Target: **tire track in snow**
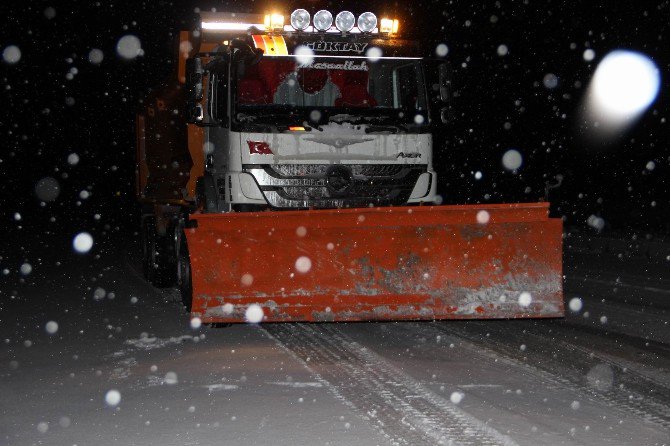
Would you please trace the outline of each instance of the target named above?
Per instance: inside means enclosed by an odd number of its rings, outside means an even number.
[[[394,366],[378,355],[349,338],[336,325],[278,324],[264,326],[265,331],[286,351],[309,370],[323,386],[327,388],[340,400],[359,414],[395,445],[443,444],[448,445],[496,445],[513,446],[515,442],[479,420],[464,412],[451,402],[436,394],[419,382]]]
[[[656,307],[642,306],[631,303],[624,303],[608,298],[603,302],[602,294],[591,293],[590,296],[582,299],[584,303],[583,310],[591,315],[589,318],[579,317],[570,316],[568,320],[572,326],[580,326],[641,339],[665,345],[670,344],[670,332],[668,322],[670,315],[668,311]],[[601,316],[606,316],[608,321],[605,326],[599,320]],[[573,293],[579,295],[584,293]]]
[[[645,339],[618,333],[608,333],[603,339],[601,331],[594,332],[594,328],[571,324],[567,321],[562,321],[552,325],[552,334],[556,333],[565,337],[557,342],[590,357],[596,358],[601,361],[619,369],[633,384],[639,384],[641,380],[646,383],[647,388],[657,387],[665,394],[664,401],[670,401],[670,367],[666,366],[670,361],[665,360],[651,367],[647,367],[643,362],[646,358],[635,357],[635,360],[622,358],[618,355],[611,354],[603,350],[612,349],[620,351],[622,347],[639,352],[628,352],[634,354],[642,351],[647,354],[663,358],[670,358],[670,345]],[[580,342],[574,337],[578,334],[585,336],[592,336],[597,335],[601,345],[596,345],[592,342]],[[613,344],[604,348],[602,342]],[[542,337],[544,334],[533,334]]]
[[[593,402],[607,405],[625,413],[627,412],[664,428],[670,428],[670,411],[668,391],[665,387],[656,387],[654,383],[637,374],[626,380],[626,385],[600,389],[587,383],[586,372],[596,365],[591,356],[572,349],[567,343],[558,343],[551,339],[544,338],[524,331],[524,339],[517,338],[509,327],[503,329],[490,324],[483,331],[494,334],[482,338],[482,331],[476,334],[469,332],[462,326],[458,327],[453,324],[432,323],[434,324],[413,324],[417,331],[429,336],[445,334],[458,338],[461,342],[459,346],[480,357],[490,360],[503,361],[511,366],[521,368],[541,379],[560,387],[570,389],[586,396]],[[638,381],[646,381],[648,386],[655,389],[658,395],[643,395],[638,392],[643,387]],[[536,345],[551,345],[552,354],[543,353],[542,349],[528,348],[529,342],[533,337]],[[621,369],[615,378],[627,377]],[[519,349],[522,344],[526,345],[526,350]],[[562,360],[568,360],[567,365],[563,365]]]

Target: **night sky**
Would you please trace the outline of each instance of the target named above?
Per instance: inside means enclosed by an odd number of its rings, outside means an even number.
[[[366,10],[395,10],[405,31],[413,28],[429,56],[441,42],[448,46],[447,58],[454,68],[453,122],[435,129],[436,161],[444,203],[536,201],[544,196],[545,183],[562,175],[561,186],[551,190],[552,215],[565,217],[568,228],[595,232],[586,222],[591,215],[603,218],[605,231],[666,236],[670,231],[669,181],[670,101],[670,1],[604,2],[567,2],[527,0],[510,2],[368,2]],[[2,180],[0,217],[10,241],[3,247],[7,256],[15,236],[60,237],[69,242],[71,234],[84,229],[97,235],[130,234],[137,230],[138,214],[134,198],[134,116],[146,94],[171,74],[175,32],[191,23],[194,8],[262,12],[268,2],[178,2],[146,1],[52,1],[4,2],[0,8],[4,22],[0,30],[0,51],[16,44],[22,55],[17,63],[0,62],[0,176]],[[653,59],[661,72],[662,84],[657,99],[637,123],[625,133],[607,141],[590,139],[580,111],[586,89],[597,64],[609,51],[619,48],[640,51]],[[129,34],[139,37],[144,54],[130,62],[120,59],[115,50],[118,39]],[[56,178],[61,191],[55,200],[41,205],[34,188],[44,177]],[[523,155],[523,166],[516,172],[505,171],[501,163],[502,155],[512,147]],[[290,3],[286,9],[304,5],[313,12],[322,5],[336,12],[343,9],[340,2]],[[105,58],[99,64],[89,62],[91,49],[100,49]],[[583,56],[585,50],[593,49],[596,57],[588,63]],[[80,160],[75,166],[67,161],[73,152]],[[358,15],[361,2],[353,2],[350,9]],[[506,45],[508,53],[500,56],[499,46]]]

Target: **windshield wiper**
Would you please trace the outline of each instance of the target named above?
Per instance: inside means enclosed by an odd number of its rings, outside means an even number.
[[[378,122],[382,121],[393,120],[392,116],[384,115],[358,115],[340,114],[329,117],[329,122],[339,123],[362,124],[366,124],[374,121]]]
[[[322,131],[324,130],[318,125],[307,125],[306,121],[300,122],[297,117],[289,114],[281,113],[273,113],[251,114],[240,112],[235,116],[238,123],[245,126],[251,126],[254,128],[259,128],[269,132],[277,131],[282,132],[289,131],[293,127],[299,127],[309,132],[315,129]]]
[[[237,121],[241,123],[258,123],[257,120],[276,119],[276,120],[285,122],[287,121],[292,122],[296,119],[287,114],[283,113],[269,113],[251,114],[242,112],[238,112],[236,116]],[[263,124],[278,125],[275,123],[271,123],[263,122]]]

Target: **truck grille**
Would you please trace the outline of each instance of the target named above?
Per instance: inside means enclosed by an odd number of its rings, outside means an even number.
[[[426,165],[378,164],[356,164],[352,165],[330,164],[285,164],[281,165],[243,165],[244,171],[253,175],[270,206],[277,208],[334,208],[388,205],[400,205],[406,203],[420,175],[428,170]]]
[[[327,164],[287,164],[283,165],[268,165],[264,167],[273,171],[275,175],[286,177],[300,177],[314,175],[325,175],[327,169],[333,165]],[[351,168],[353,175],[368,176],[390,176],[399,175],[406,166],[395,164],[358,164],[347,166]]]

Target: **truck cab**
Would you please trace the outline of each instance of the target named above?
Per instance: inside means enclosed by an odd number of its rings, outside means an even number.
[[[344,11],[335,18],[327,11],[317,11],[313,21],[306,10],[297,10],[291,16],[291,24],[284,24],[284,17],[278,14],[256,15],[203,13],[197,30],[182,33],[180,45],[180,80],[183,85],[189,149],[193,162],[181,198],[196,199],[203,212],[220,212],[273,209],[339,208],[433,203],[436,198],[436,176],[433,169],[428,92],[423,62],[415,43],[398,38],[398,21],[390,19],[377,20],[373,13],[362,13],[356,21],[352,13]],[[198,185],[192,192],[187,189],[194,184]]]

